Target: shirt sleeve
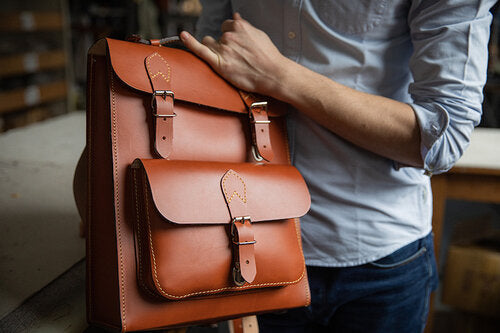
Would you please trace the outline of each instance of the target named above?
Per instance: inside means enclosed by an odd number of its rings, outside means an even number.
[[[197,22],[196,27],[196,37],[199,41],[205,36],[209,35],[217,39],[221,36],[221,24],[227,19],[232,18],[232,8],[230,0],[201,0],[202,8],[202,12]]]
[[[482,90],[486,80],[489,32],[492,16],[489,11],[496,1],[490,0],[438,0],[421,0],[412,2],[408,19],[414,51],[409,64],[415,81],[408,88],[413,100],[410,104],[415,112],[420,127],[421,141],[421,155],[427,172],[435,174],[444,172],[451,168],[468,146],[472,129],[480,123],[483,97]]]

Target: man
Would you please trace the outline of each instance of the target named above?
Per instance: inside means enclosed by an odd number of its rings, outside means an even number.
[[[425,328],[430,292],[436,287],[437,277],[432,244],[430,174],[448,171],[468,146],[469,136],[481,117],[482,89],[486,79],[487,47],[491,17],[489,10],[495,1],[446,0],[387,0],[379,1],[333,0],[269,1],[203,1],[203,12],[198,25],[200,35],[209,35],[200,43],[186,32],[180,33],[185,45],[206,61],[223,77],[241,89],[274,97],[290,104],[289,133],[293,164],[300,170],[307,182],[312,196],[311,212],[302,219],[303,244],[312,295],[312,304],[308,308],[291,310],[285,313],[259,316],[261,332],[420,332]]]

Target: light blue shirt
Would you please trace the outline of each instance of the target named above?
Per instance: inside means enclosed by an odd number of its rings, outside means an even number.
[[[453,166],[468,145],[471,131],[480,122],[483,86],[486,80],[487,48],[491,18],[489,11],[496,1],[450,0],[446,1],[434,0],[251,0],[208,0],[202,1],[204,10],[198,24],[198,35],[220,36],[220,24],[235,11],[258,28],[264,30],[284,55],[304,66],[351,88],[408,103],[414,110],[420,127],[422,156],[425,170],[411,167],[399,167],[398,163],[360,148],[340,138],[298,111],[292,111],[289,120],[289,132],[293,163],[302,173],[311,191],[312,203],[310,213],[301,219],[304,252],[308,266],[353,266],[376,260],[431,232],[432,197],[428,175],[444,172]]]

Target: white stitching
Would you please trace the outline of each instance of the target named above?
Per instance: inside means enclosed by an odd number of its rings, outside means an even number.
[[[223,188],[225,196],[227,200],[228,204],[231,203],[232,200],[235,195],[243,201],[243,203],[247,203],[247,194],[246,185],[243,179],[237,173],[232,171],[233,170],[229,170],[224,177],[222,183]],[[227,178],[232,175],[233,175],[237,177],[237,179],[241,181],[243,185],[244,191],[243,198],[237,191],[233,191],[232,195],[229,198],[228,192],[226,186],[226,182]]]
[[[144,291],[145,291],[151,296],[156,297],[157,299],[158,295],[154,294],[146,284],[144,280],[143,265],[144,267],[143,261],[142,240],[141,229],[140,216],[139,201],[137,181],[137,169],[133,169],[134,188],[134,192],[135,198],[134,198],[136,210],[136,224],[138,248],[139,268],[139,275],[138,280]]]
[[[124,268],[122,252],[120,218],[119,184],[118,169],[118,162],[117,139],[116,107],[113,75],[111,72],[111,76],[110,80],[111,82],[112,100],[112,115],[113,119],[112,124],[113,149],[114,167],[115,187],[116,209],[116,223],[118,228],[117,232],[119,248],[120,266],[120,277],[121,275],[120,287],[122,294],[122,322],[123,330],[126,331],[126,311],[125,292],[124,279],[125,281],[124,272]]]
[[[146,64],[148,71],[150,74],[152,79],[156,78],[160,74],[167,83],[170,82],[171,70],[169,65],[164,58],[159,55],[159,54],[155,52],[155,53],[148,57],[147,56]],[[166,78],[165,75],[162,71],[158,71],[154,74],[152,74],[152,71],[150,67],[150,60],[155,56],[159,57],[165,64],[167,67],[167,74]]]

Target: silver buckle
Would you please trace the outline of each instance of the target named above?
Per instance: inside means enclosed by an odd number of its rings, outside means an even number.
[[[245,216],[243,217],[237,217],[232,219],[231,224],[231,229],[232,243],[235,245],[246,245],[255,244],[256,242],[257,241],[239,242],[235,241],[235,223],[240,223],[244,224],[246,220],[249,223],[251,223],[251,217],[249,216]]]
[[[255,102],[251,104],[250,109],[251,110],[261,108],[265,110],[267,113],[268,104],[265,100],[264,102]],[[265,121],[256,121],[254,120],[252,112],[249,112],[249,116],[251,120],[252,123],[261,124],[269,124],[270,122],[269,120]]]
[[[158,117],[174,117],[176,116],[175,112],[174,114],[165,114],[167,115],[159,114],[157,113],[156,102],[155,96],[161,96],[165,101],[167,97],[171,97],[173,101],[175,100],[174,93],[173,91],[167,90],[155,90],[152,94],[151,106],[153,110],[153,116]]]
[[[269,103],[265,101],[263,102],[256,102],[251,104],[250,109],[252,110],[257,108],[261,108],[265,110],[267,113],[268,104]],[[272,122],[269,120],[264,120],[258,121],[254,120],[252,113],[253,112],[249,112],[249,116],[251,120],[251,123],[258,124],[268,124]]]
[[[268,103],[267,101],[262,101],[264,102],[255,102],[251,104],[250,108],[252,108],[263,107],[267,112],[267,107]]]

